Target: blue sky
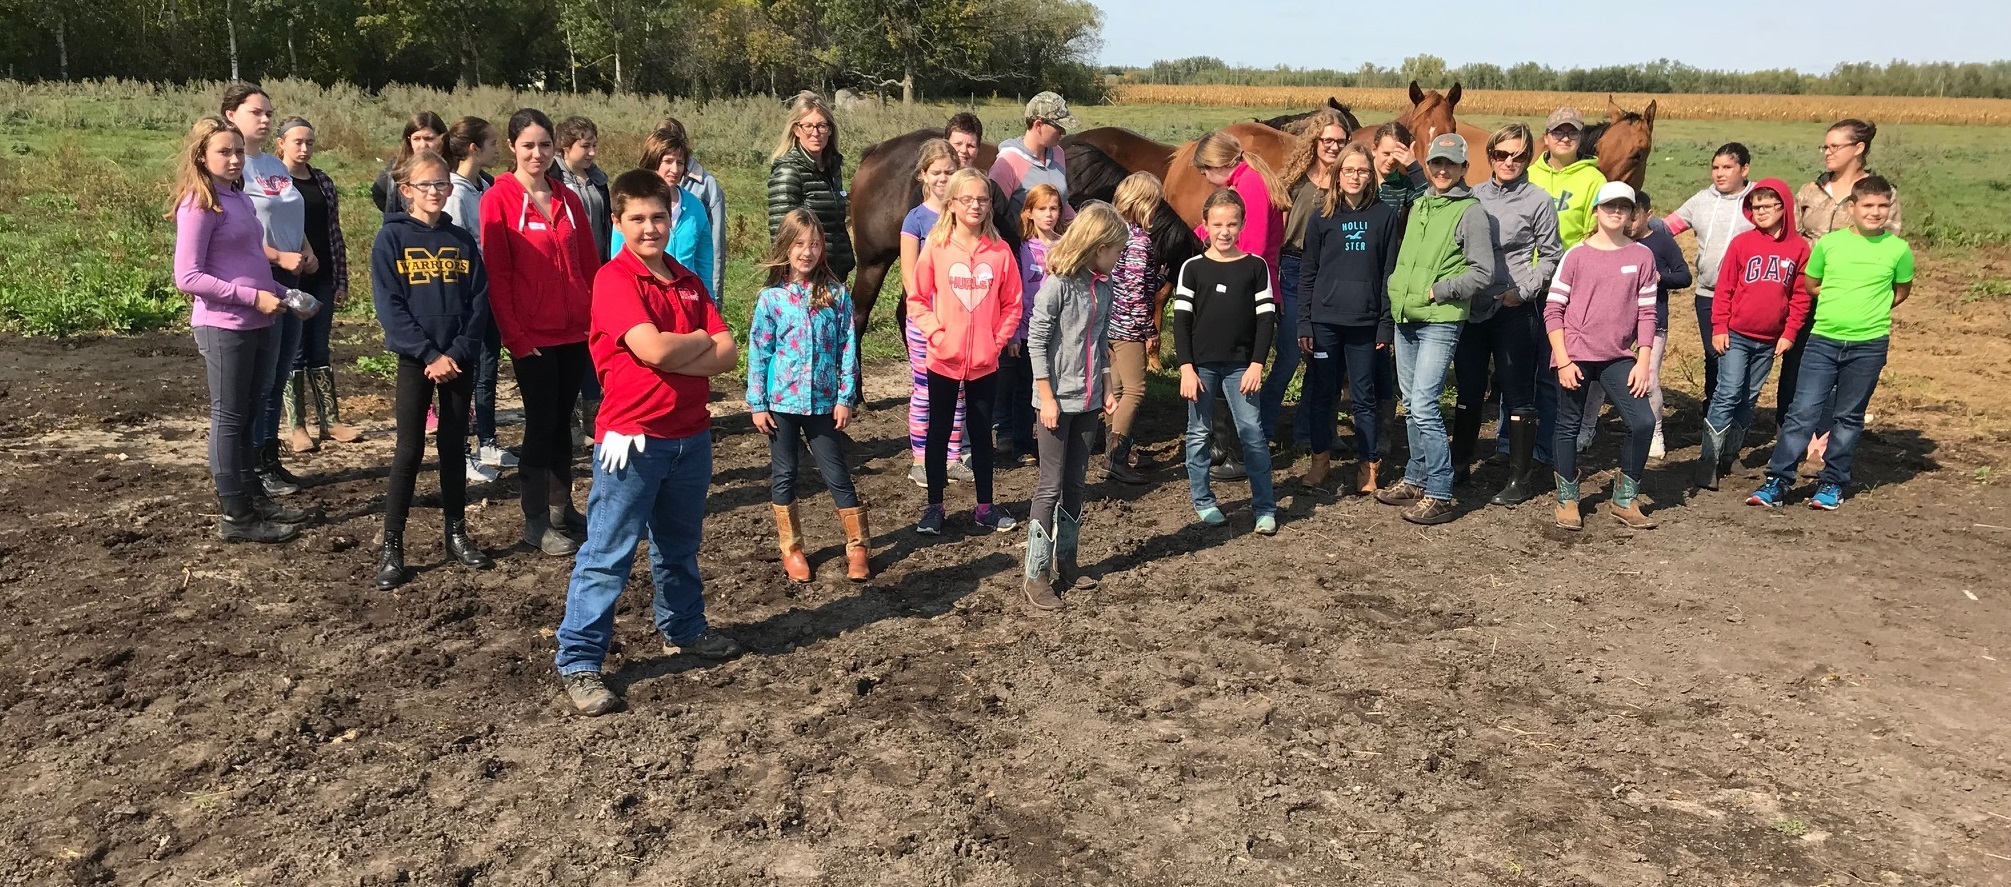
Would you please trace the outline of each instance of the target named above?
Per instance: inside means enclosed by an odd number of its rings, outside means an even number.
[[[1987,61],[2011,57],[2011,2],[2000,0],[1824,0],[1820,2],[1696,3],[1609,0],[1603,3],[1442,0],[1432,4],[1365,0],[1322,2],[1260,0],[1094,0],[1104,13],[1102,64],[1143,65],[1155,60],[1208,54],[1240,66],[1354,69],[1366,60],[1391,68],[1413,54],[1434,54],[1453,64],[1491,62],[1505,66],[1529,60],[1560,68],[1636,63],[1665,57],[1704,68],[1743,70],[1788,67],[1819,74],[1844,61]],[[1402,18],[1379,21],[1369,9],[1385,9]],[[1744,35],[1767,35],[1758,51]],[[1349,37],[1350,25],[1365,25],[1367,31]],[[1876,36],[1835,38],[1850,31]]]

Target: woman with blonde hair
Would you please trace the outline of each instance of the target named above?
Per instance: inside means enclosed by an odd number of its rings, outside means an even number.
[[[842,182],[843,162],[835,120],[823,97],[807,91],[792,99],[791,109],[772,158],[768,186],[768,218],[771,237],[778,233],[782,218],[792,209],[800,207],[810,209],[823,227],[827,248],[827,262],[841,281],[849,276],[857,263],[847,227],[847,198]]]
[[[1342,147],[1348,144],[1348,127],[1337,111],[1324,108],[1309,117],[1281,178],[1292,199],[1285,218],[1281,250],[1277,263],[1279,324],[1274,363],[1260,397],[1261,413],[1267,435],[1275,432],[1273,425],[1281,408],[1283,396],[1304,355],[1286,340],[1297,335],[1298,321],[1297,310],[1304,241],[1310,219],[1327,203],[1333,190]],[[1294,421],[1292,441],[1302,443],[1310,441],[1309,414],[1303,401]]]
[[[1114,293],[1109,277],[1128,238],[1129,228],[1117,211],[1107,203],[1091,202],[1079,210],[1071,226],[1045,255],[1047,272],[1033,301],[1027,344],[1034,382],[1034,405],[1038,412],[1039,477],[1032,500],[1024,592],[1032,606],[1051,611],[1063,603],[1055,593],[1056,577],[1071,585],[1093,585],[1079,576],[1080,522],[1094,437],[1103,416],[1115,410],[1115,400],[1107,383],[1110,353],[1108,335]]]

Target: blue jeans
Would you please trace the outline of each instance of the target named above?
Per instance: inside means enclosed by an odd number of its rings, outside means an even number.
[[[994,403],[994,438],[996,442],[1012,444],[1014,455],[1034,454],[1038,451],[1034,433],[1035,409],[1032,405],[1034,387],[1031,359],[1025,343],[1020,342],[1020,354],[1016,357],[1002,350],[999,357],[997,394]]]
[[[259,446],[278,439],[284,394],[301,343],[303,328],[303,321],[288,310],[275,317],[272,327],[277,335],[271,372],[266,374],[267,382],[254,428],[253,441]],[[322,311],[332,311],[332,306],[324,305]]]
[[[1706,422],[1709,429],[1720,433],[1732,426],[1751,427],[1756,402],[1766,384],[1775,356],[1775,343],[1751,338],[1730,331],[1727,351],[1717,357],[1716,388],[1712,390],[1706,413]]]
[[[496,389],[500,365],[501,349],[500,333],[492,318],[486,331],[474,381],[474,419],[473,430],[480,445],[497,441],[496,410]]]
[[[1400,396],[1408,414],[1407,431],[1410,453],[1403,480],[1424,489],[1429,498],[1452,499],[1453,472],[1448,439],[1440,402],[1464,324],[1459,322],[1434,323],[1408,322],[1397,324],[1395,346]]]
[[[655,621],[662,635],[675,644],[691,640],[707,630],[697,554],[702,540],[702,522],[712,474],[712,436],[710,430],[682,439],[647,438],[644,451],[631,453],[626,467],[611,472],[601,465],[598,444],[594,454],[594,481],[588,501],[588,537],[575,556],[575,567],[567,590],[565,615],[558,630],[555,662],[561,675],[600,670],[611,640],[616,600],[629,580],[639,542],[648,534],[653,581]]]
[[[1623,474],[1638,482],[1644,475],[1654,427],[1654,414],[1647,397],[1635,397],[1628,384],[1629,376],[1638,364],[1635,358],[1622,358],[1617,360],[1577,363],[1584,377],[1576,390],[1562,390],[1553,450],[1557,459],[1553,466],[1556,474],[1574,482],[1580,478],[1576,441],[1585,425],[1597,420],[1597,411],[1588,409],[1595,392],[1602,392],[1627,424],[1628,433],[1621,450],[1620,467]]]
[[[799,462],[799,445],[807,444],[834,506],[841,509],[855,508],[860,504],[846,461],[847,437],[837,430],[834,417],[831,413],[807,415],[769,412],[777,431],[770,437],[771,471],[771,504],[786,506],[796,503],[795,481]]]
[[[1845,342],[1813,334],[1805,341],[1797,386],[1766,474],[1791,482],[1813,436],[1827,430],[1832,437],[1824,454],[1825,466],[1819,482],[1848,485],[1854,452],[1862,433],[1864,415],[1888,356],[1889,336],[1862,342]]]
[[[1210,456],[1208,446],[1214,415],[1214,404],[1218,395],[1226,401],[1239,438],[1252,492],[1251,507],[1257,517],[1276,513],[1268,441],[1259,425],[1259,395],[1245,395],[1239,389],[1243,376],[1249,369],[1247,364],[1210,363],[1193,365],[1201,387],[1199,400],[1187,402],[1187,424],[1184,439],[1187,472],[1193,504],[1197,510],[1218,506],[1209,481]]]
[[[1274,294],[1276,334],[1273,350],[1274,356],[1259,394],[1260,402],[1259,423],[1267,442],[1274,437],[1284,395],[1300,364],[1302,355],[1297,343],[1298,288],[1301,260],[1297,257],[1281,257],[1278,292]]]
[[[1380,360],[1376,343],[1377,327],[1313,323],[1313,352],[1309,359],[1299,417],[1304,419],[1311,451],[1316,454],[1330,452],[1335,435],[1335,400],[1339,392],[1343,371],[1347,376],[1356,440],[1357,458],[1369,462],[1379,461]]]

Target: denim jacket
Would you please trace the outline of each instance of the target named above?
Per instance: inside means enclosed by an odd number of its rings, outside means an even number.
[[[822,415],[832,413],[837,405],[857,405],[858,350],[853,332],[854,317],[850,293],[842,284],[832,283],[833,301],[829,308],[813,311],[811,290],[802,284],[784,284],[763,289],[757,299],[750,330],[746,398],[751,412],[778,412],[796,415]]]

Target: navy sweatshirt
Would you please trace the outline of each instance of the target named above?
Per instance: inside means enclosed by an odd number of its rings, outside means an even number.
[[[1666,305],[1671,291],[1691,287],[1693,280],[1691,271],[1682,251],[1661,218],[1651,218],[1648,223],[1648,231],[1639,242],[1648,247],[1655,257],[1659,279],[1658,300]]]
[[[1371,198],[1363,208],[1353,209],[1344,199],[1337,202],[1332,215],[1314,214],[1307,227],[1297,292],[1299,304],[1296,337],[1313,337],[1313,323],[1377,327],[1377,342],[1393,343],[1394,325],[1388,297],[1388,280],[1394,271],[1402,227],[1401,214],[1386,203]]]
[[[490,316],[487,279],[474,237],[443,213],[431,227],[402,212],[388,213],[371,249],[373,301],[378,319],[385,332],[387,350],[427,365],[445,353],[467,373],[475,369]]]

